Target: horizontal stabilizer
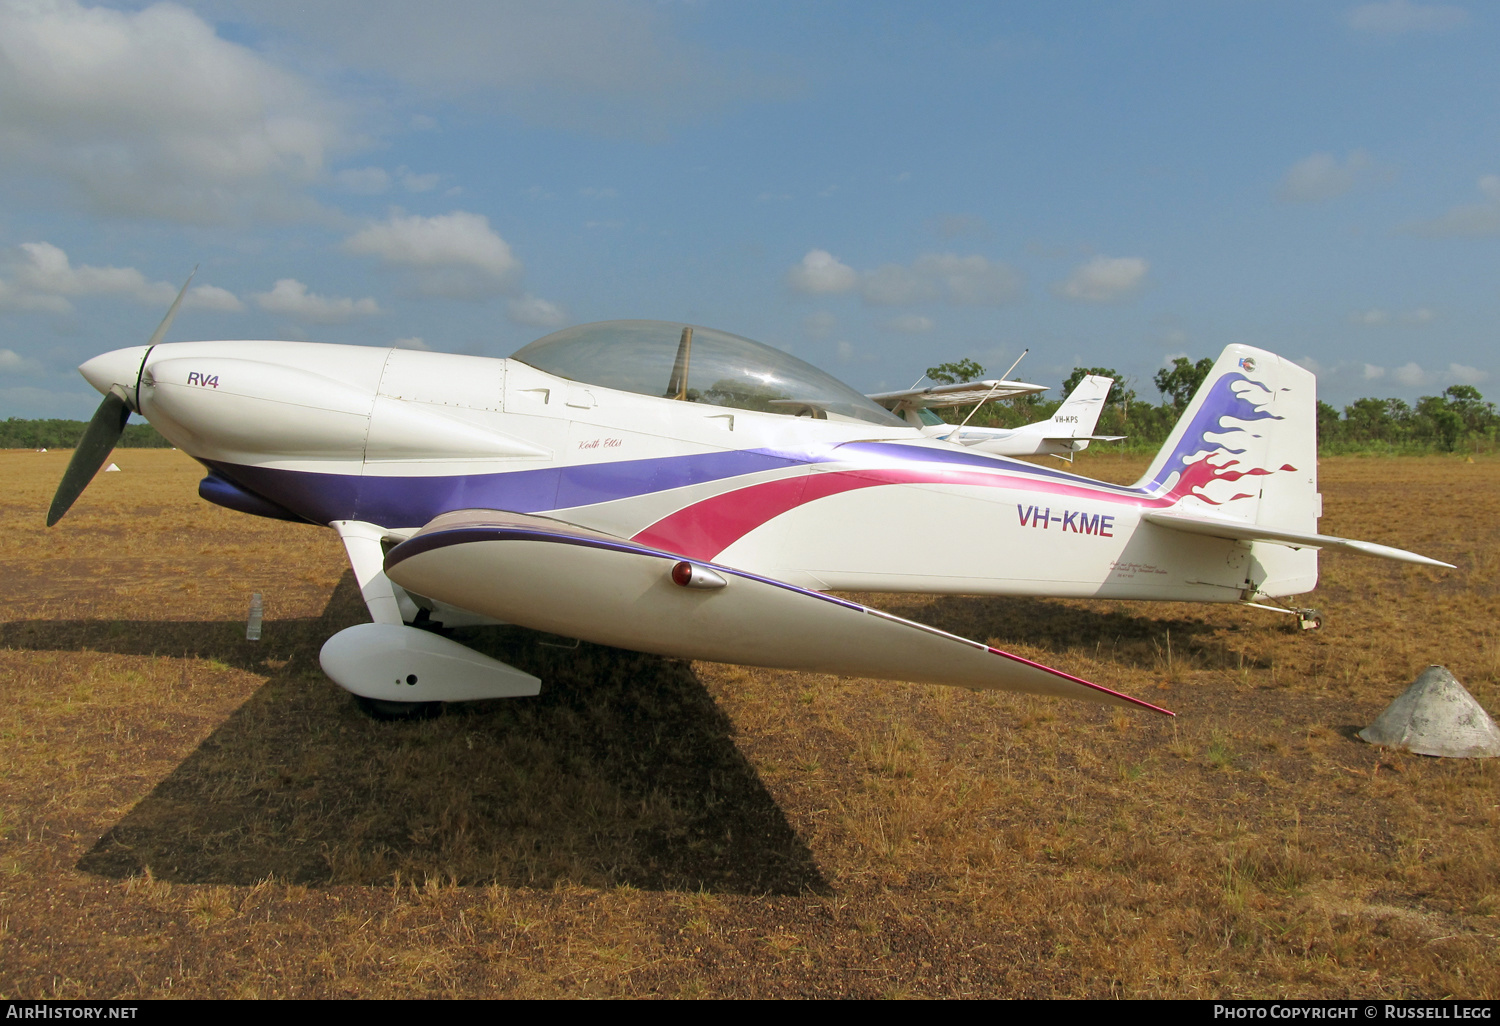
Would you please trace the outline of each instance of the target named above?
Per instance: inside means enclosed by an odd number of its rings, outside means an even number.
[[[1044,440],[1051,442],[1092,441],[1113,441],[1122,440],[1128,436],[1080,435],[1082,436],[1045,436]]]
[[[486,510],[464,510],[440,516],[386,555],[386,574],[405,589],[510,623],[596,643],[676,657],[884,679],[1030,693],[1166,710],[1003,651],[851,602],[729,567],[703,562],[548,518]]]
[[[1347,551],[1410,563],[1453,569],[1452,565],[1410,551],[1375,543],[1312,533],[1294,532],[1246,522],[1234,522],[1167,512],[1146,512],[1142,518],[1156,525],[1186,532],[1233,540],[1267,542],[1297,548],[1315,548]]]

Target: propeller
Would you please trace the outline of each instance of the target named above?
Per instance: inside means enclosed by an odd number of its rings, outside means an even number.
[[[150,338],[133,382],[116,382],[112,384],[91,420],[75,450],[51,503],[46,522],[48,527],[55,525],[68,511],[105,462],[119,440],[131,413],[140,410],[140,383],[149,353],[165,336],[181,304],[196,271],[196,266],[177,295],[163,320]]]

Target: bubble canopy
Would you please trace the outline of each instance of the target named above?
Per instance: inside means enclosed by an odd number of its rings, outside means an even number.
[[[906,427],[905,422],[837,379],[793,356],[753,340],[705,327],[664,321],[620,320],[592,323],[563,329],[533,342],[513,354],[512,359],[566,379],[646,395],[759,412]]]

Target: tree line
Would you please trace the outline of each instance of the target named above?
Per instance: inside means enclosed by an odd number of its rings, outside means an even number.
[[[0,423],[0,449],[75,449],[89,422],[64,419],[26,419],[10,418]],[[170,443],[148,423],[127,425],[117,447],[134,448],[170,448]]]
[[[1500,413],[1473,385],[1455,384],[1432,396],[1420,397],[1414,405],[1397,398],[1361,398],[1341,409],[1319,400],[1317,414],[1320,453],[1494,451],[1500,441]],[[1161,402],[1142,400],[1119,371],[1105,367],[1075,368],[1063,382],[1059,395],[1048,400],[1031,395],[989,402],[972,417],[970,424],[1014,428],[1050,417],[1065,397],[1087,374],[1114,378],[1096,433],[1127,436],[1123,445],[1131,449],[1155,449],[1163,443],[1215,363],[1211,357],[1193,361],[1180,356],[1152,377]],[[971,359],[927,368],[927,376],[935,382],[950,383],[984,378],[985,368]]]

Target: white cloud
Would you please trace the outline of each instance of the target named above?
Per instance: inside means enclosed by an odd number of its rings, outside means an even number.
[[[558,328],[567,323],[569,318],[565,309],[557,304],[539,297],[527,294],[511,300],[507,303],[507,313],[512,321],[524,325],[541,328]]]
[[[390,188],[391,176],[383,168],[371,166],[357,169],[346,169],[334,174],[334,181],[341,188],[349,192],[362,195],[377,195],[385,192]]]
[[[908,315],[896,318],[886,323],[886,327],[897,332],[912,334],[921,334],[931,332],[936,326],[932,319],[924,316]]]
[[[1408,230],[1416,234],[1432,237],[1483,236],[1500,234],[1500,175],[1485,175],[1478,180],[1478,187],[1484,199],[1476,204],[1461,205],[1453,208],[1439,218],[1410,225]]]
[[[796,291],[808,294],[825,294],[849,292],[857,288],[865,303],[876,306],[898,306],[943,301],[957,305],[1001,305],[1019,298],[1024,289],[1020,275],[1010,265],[977,255],[923,254],[909,265],[887,264],[868,272],[858,272],[823,250],[812,250],[788,272],[787,282]]]
[[[1491,371],[1455,362],[1448,363],[1445,369],[1429,371],[1413,361],[1392,370],[1380,365],[1355,361],[1320,367],[1315,361],[1306,358],[1296,362],[1315,372],[1319,379],[1319,392],[1329,396],[1338,395],[1346,402],[1352,398],[1405,393],[1409,400],[1416,391],[1431,392],[1452,385],[1482,385],[1493,380],[1494,376]]]
[[[617,190],[611,187],[584,187],[579,189],[579,195],[584,198],[589,199],[610,199],[617,198],[618,194]]]
[[[261,308],[271,313],[288,316],[301,321],[324,324],[343,323],[356,317],[377,315],[381,312],[375,300],[368,297],[357,300],[347,297],[335,298],[309,293],[306,285],[296,279],[279,279],[270,292],[256,294],[254,298]]]
[[[293,216],[312,208],[298,190],[321,175],[328,151],[344,142],[333,108],[307,83],[246,48],[221,38],[195,13],[177,4],[159,3],[135,12],[84,6],[75,0],[37,0],[0,4],[0,74],[6,100],[0,106],[0,171],[23,175],[48,187],[63,186],[103,212],[201,223],[231,220],[249,210]]]
[[[838,321],[836,316],[830,312],[820,311],[808,315],[803,320],[802,324],[804,332],[812,338],[819,339],[830,337],[837,328]]]
[[[1341,163],[1332,153],[1317,153],[1300,160],[1291,167],[1283,178],[1278,195],[1281,200],[1292,202],[1315,202],[1335,198],[1349,192],[1371,167],[1370,157],[1362,150],[1354,150]]]
[[[184,309],[196,309],[220,312],[242,312],[245,308],[243,303],[230,291],[211,285],[193,286],[185,296],[183,304]]]
[[[1472,385],[1484,384],[1491,376],[1489,372],[1456,363],[1449,363],[1447,371],[1447,376],[1451,384]]]
[[[411,337],[399,338],[394,341],[393,345],[398,348],[421,351],[432,351],[431,348],[422,337],[413,336]]]
[[[1396,313],[1380,308],[1373,308],[1349,314],[1350,323],[1363,326],[1383,326],[1395,323],[1405,326],[1414,327],[1428,324],[1437,319],[1438,313],[1430,307],[1420,307],[1412,310]]]
[[[124,295],[146,303],[171,302],[178,291],[166,282],[150,283],[140,271],[132,268],[82,266],[74,267],[66,253],[61,248],[47,242],[30,242],[19,245],[22,258],[11,266],[15,285],[28,292],[61,297],[107,294]]]
[[[347,254],[376,257],[389,266],[409,269],[414,273],[418,291],[425,295],[477,299],[500,294],[513,294],[518,288],[522,266],[507,243],[491,228],[485,216],[462,211],[431,217],[393,213],[385,222],[373,224],[347,239],[342,247]]]
[[[151,282],[139,269],[125,267],[74,266],[64,250],[48,242],[22,243],[6,262],[5,271],[9,280],[0,280],[0,308],[65,313],[72,310],[71,299],[89,296],[115,296],[165,308],[173,301],[180,288],[164,281]],[[189,290],[184,300],[184,308],[231,312],[243,311],[243,305],[233,293],[213,285],[199,285]]]
[[[787,282],[794,291],[806,294],[826,294],[852,291],[859,284],[859,275],[850,267],[840,262],[827,251],[815,249],[808,252],[801,261],[788,272]]]
[[[1390,372],[1390,376],[1399,384],[1409,387],[1415,387],[1427,384],[1429,377],[1416,362],[1410,362]]]
[[[28,373],[39,369],[40,365],[34,360],[22,356],[9,349],[0,349],[0,373]]]
[[[1054,285],[1054,292],[1062,298],[1074,301],[1096,303],[1119,301],[1131,297],[1144,286],[1150,263],[1139,257],[1112,257],[1097,256],[1075,268],[1067,280]]]
[[[838,361],[846,363],[852,361],[857,355],[855,348],[848,340],[841,340],[836,345],[836,350]]]
[[[1415,32],[1440,32],[1467,24],[1468,14],[1464,8],[1449,4],[1420,4],[1405,0],[1382,0],[1382,2],[1361,4],[1347,11],[1347,20],[1350,27],[1358,31],[1384,35],[1397,35]]]

